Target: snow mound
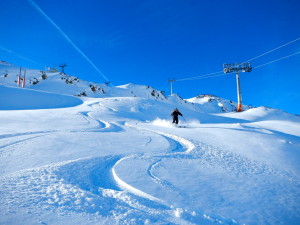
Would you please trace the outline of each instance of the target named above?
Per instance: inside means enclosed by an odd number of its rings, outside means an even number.
[[[62,108],[76,106],[83,103],[81,99],[71,96],[61,95],[57,94],[25,89],[0,86],[1,99],[0,100],[0,110],[16,110],[39,109]]]

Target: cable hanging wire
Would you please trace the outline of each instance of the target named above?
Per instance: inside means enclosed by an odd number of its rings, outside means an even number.
[[[200,77],[196,77],[192,79],[191,78],[187,79],[183,79],[178,81],[186,80],[197,80],[209,78],[221,76],[227,75],[228,74],[224,74],[222,70],[222,72],[218,72],[218,74],[216,73],[214,73],[209,76],[208,75]],[[175,80],[177,81],[179,80]],[[213,75],[214,74],[216,75]]]
[[[296,39],[282,45],[266,52],[257,56],[246,61],[244,62],[249,62],[261,57],[270,53],[286,46],[300,40],[300,36],[299,38],[296,38]]]
[[[224,74],[222,70],[222,74],[210,76],[198,78],[192,79],[194,80],[203,79],[215,77],[224,76],[228,74]]]
[[[300,54],[300,50],[299,52],[294,53],[284,57],[274,60],[271,61],[257,66],[253,68],[258,68],[262,67],[266,65],[268,65],[281,60],[288,58],[295,55]]]
[[[190,80],[199,79],[207,77],[211,75],[223,73],[223,71],[220,71],[212,73],[196,76],[187,78],[180,79],[176,79],[176,81],[181,81]]]

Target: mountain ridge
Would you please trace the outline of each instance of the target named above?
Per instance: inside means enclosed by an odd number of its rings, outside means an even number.
[[[92,97],[96,98],[115,97],[140,97],[159,100],[160,101],[174,101],[171,99],[175,99],[181,104],[192,104],[197,111],[211,113],[228,112],[232,112],[236,111],[237,104],[233,101],[221,98],[214,95],[202,94],[189,99],[184,99],[175,93],[171,96],[166,96],[164,91],[160,91],[150,86],[131,83],[117,86],[112,86],[107,83],[99,83],[87,81],[78,78],[78,77],[59,72],[54,72],[30,69],[24,69],[21,72],[20,86],[22,85],[24,74],[26,70],[25,81],[25,87],[31,89],[44,91],[59,94],[71,95],[79,97]],[[7,86],[17,86],[18,81],[18,77],[20,73],[20,68],[12,65],[12,64],[6,62],[1,64],[0,65],[0,84]],[[248,109],[252,107],[244,105],[244,109]]]

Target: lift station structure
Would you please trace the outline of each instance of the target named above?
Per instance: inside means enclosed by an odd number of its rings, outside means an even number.
[[[226,73],[230,73],[235,72],[236,74],[237,90],[238,102],[237,111],[240,112],[243,110],[242,107],[242,95],[240,85],[240,81],[239,72],[250,72],[252,71],[252,67],[251,67],[250,63],[246,62],[248,63],[239,63],[227,64],[223,64],[223,72]]]

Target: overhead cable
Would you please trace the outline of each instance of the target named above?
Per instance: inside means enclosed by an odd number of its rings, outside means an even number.
[[[195,78],[191,79],[192,78],[188,79],[183,79],[186,80],[196,80],[209,78],[221,76],[227,75],[228,74],[224,74],[222,71],[222,74],[214,75],[199,77]]]
[[[254,60],[255,59],[259,58],[270,53],[279,49],[295,42],[300,40],[300,37],[296,39],[287,43],[285,43],[285,44],[275,48],[264,53],[257,56],[246,61],[244,62],[249,62]]]
[[[299,52],[294,53],[284,57],[271,61],[260,65],[253,68],[259,68],[272,63],[279,61],[284,59],[295,55],[300,54],[300,50]]]
[[[196,76],[182,79],[176,79],[176,81],[181,81],[190,80],[199,79],[212,75],[216,74],[223,73],[223,71],[220,71],[212,73]]]

